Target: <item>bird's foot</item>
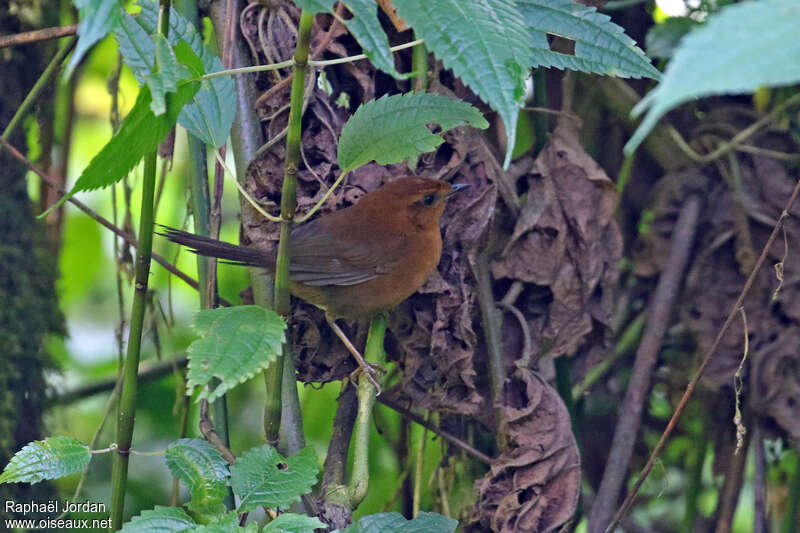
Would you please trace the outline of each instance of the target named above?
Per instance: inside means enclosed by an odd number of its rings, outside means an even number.
[[[386,373],[386,368],[376,363],[368,363],[362,359],[359,363],[359,367],[350,374],[350,379],[356,384],[359,376],[362,372],[376,389],[376,396],[379,396],[382,390],[380,383],[380,375]]]

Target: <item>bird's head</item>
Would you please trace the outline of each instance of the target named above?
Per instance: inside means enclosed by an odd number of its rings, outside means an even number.
[[[392,181],[362,199],[359,204],[366,202],[372,209],[380,209],[383,217],[400,219],[407,221],[415,230],[423,230],[437,227],[449,197],[467,187],[467,185],[459,184],[452,185],[446,182],[431,178],[415,177],[404,177]]]

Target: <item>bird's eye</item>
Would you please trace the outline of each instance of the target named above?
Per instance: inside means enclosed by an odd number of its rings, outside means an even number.
[[[435,195],[429,194],[425,195],[423,199],[423,203],[425,206],[429,206],[433,204],[434,203],[436,199]]]

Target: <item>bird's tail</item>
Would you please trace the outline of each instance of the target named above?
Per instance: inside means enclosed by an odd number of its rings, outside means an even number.
[[[237,265],[262,267],[267,268],[274,267],[275,256],[257,249],[228,243],[203,236],[164,226],[161,226],[162,230],[159,234],[174,242],[187,247],[197,254],[222,259]]]

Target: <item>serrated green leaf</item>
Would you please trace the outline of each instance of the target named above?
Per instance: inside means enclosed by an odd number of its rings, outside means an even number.
[[[285,338],[284,333],[286,325],[283,319],[273,311],[252,305],[203,310],[195,314],[192,327],[202,337],[191,344],[188,350],[187,394],[191,394],[193,387],[203,387],[197,399],[205,399],[212,401],[234,386],[252,377],[265,368],[279,356]],[[218,378],[219,382],[211,388],[212,378]]]
[[[143,156],[156,150],[159,144],[175,124],[179,111],[191,98],[200,86],[195,81],[181,85],[177,92],[166,94],[166,112],[157,117],[150,108],[151,97],[149,88],[145,86],[140,91],[133,108],[123,122],[118,132],[89,163],[70,192],[39,217],[44,216],[62,204],[68,199],[78,192],[96,189],[110,185],[118,181],[135,167]]]
[[[649,59],[630,37],[624,33],[624,29],[613,23],[608,15],[598,13],[594,7],[586,6],[570,0],[517,0],[517,5],[528,27],[533,45],[532,66],[564,68],[585,72],[635,78],[644,77],[660,79],[661,73],[652,66]],[[575,41],[574,55],[551,51],[546,34],[556,35]]]
[[[797,35],[800,24],[800,4],[795,0],[762,0],[728,5],[709,17],[706,23],[690,32],[681,42],[667,66],[663,79],[633,110],[634,117],[649,108],[647,114],[625,147],[625,153],[629,154],[634,151],[662,116],[673,108],[694,98],[718,94],[736,94],[754,91],[761,86],[781,86],[797,83],[800,79],[800,40]]]
[[[120,21],[123,10],[119,0],[72,0],[79,13],[79,21],[77,31],[78,41],[65,71],[65,77],[69,77],[91,47],[106,36],[109,32],[113,30]]]
[[[444,141],[440,135],[432,133],[426,126],[433,123],[441,125],[441,132],[466,124],[482,129],[487,127],[488,123],[477,109],[465,102],[431,93],[409,93],[383,97],[360,106],[343,127],[338,146],[338,161],[342,172],[351,171],[372,160],[384,165],[400,162],[407,158],[431,151]]]
[[[290,513],[285,513],[280,515],[265,526],[261,533],[313,533],[315,529],[328,527],[316,517]]]
[[[400,17],[413,27],[416,36],[424,39],[427,47],[468,86],[500,115],[507,133],[507,149],[503,167],[508,167],[515,142],[517,119],[524,96],[524,83],[529,70],[532,49],[527,31],[521,14],[512,0],[406,0],[394,0],[392,4],[397,10]]]
[[[378,16],[378,4],[373,0],[341,0],[353,16],[342,21],[361,46],[367,56],[375,67],[399,79],[407,79],[411,74],[401,74],[396,70],[394,60],[387,37],[381,26]]]
[[[194,96],[191,104],[185,106],[178,118],[179,124],[206,143],[218,148],[226,142],[237,108],[230,104],[234,94],[234,83],[231,77],[219,77],[200,81],[200,88]],[[155,53],[154,43],[150,35],[156,33],[158,18],[158,4],[147,0],[141,0],[139,4],[143,10],[135,18],[128,14],[123,16],[117,28],[116,33],[120,51],[126,63],[133,71],[139,83],[143,84],[154,68],[153,58]],[[187,65],[178,52],[178,43],[185,42],[200,59],[204,68],[202,73],[193,70],[196,77],[206,73],[211,73],[223,70],[221,61],[203,42],[202,35],[177,11],[171,9],[169,18],[170,28],[167,39],[183,64]]]
[[[190,530],[196,526],[195,522],[181,509],[177,507],[156,506],[153,510],[145,510],[139,515],[132,518],[130,522],[125,523],[121,529],[121,533],[172,533],[185,532]]]
[[[0,476],[0,483],[25,482],[33,484],[44,480],[55,479],[83,471],[89,464],[91,457],[89,447],[73,438],[64,436],[57,436],[29,443],[13,456]]]
[[[362,517],[358,522],[352,524],[340,533],[452,533],[458,525],[458,521],[436,513],[420,512],[418,516],[412,520],[406,520],[401,514],[394,512],[380,513]]]
[[[343,0],[341,1],[350,12],[352,17],[339,19],[348,29],[361,46],[365,54],[375,67],[399,79],[409,78],[410,74],[402,74],[397,71],[394,64],[394,60],[387,37],[381,26],[378,16],[378,4],[373,0]],[[303,9],[312,13],[329,13],[335,15],[334,0],[296,0],[296,4]]]
[[[185,483],[192,497],[191,508],[197,511],[216,504],[222,502],[226,496],[227,478],[229,474],[227,463],[218,450],[208,442],[200,439],[186,439],[177,440],[167,448],[165,455],[166,463],[173,476],[179,479]]]
[[[681,39],[692,29],[700,24],[700,23],[689,17],[670,17],[663,22],[652,26],[648,31],[645,41],[648,55],[652,57],[666,59],[671,58]]]
[[[248,512],[260,506],[266,506],[274,508],[286,507],[299,500],[301,495],[308,493],[316,482],[318,470],[317,459],[312,447],[307,447],[291,457],[285,458],[269,445],[265,443],[263,446],[246,451],[231,467],[231,485],[240,502],[237,512]]]
[[[192,78],[192,72],[179,62],[172,48],[168,43],[166,38],[161,35],[156,34],[153,38],[155,46],[155,54],[157,69],[147,77],[146,82],[150,90],[152,99],[150,107],[156,116],[166,113],[166,94],[177,92],[179,83]]]
[[[336,0],[294,0],[295,4],[302,9],[311,12],[312,14],[323,13],[329,13]]]

